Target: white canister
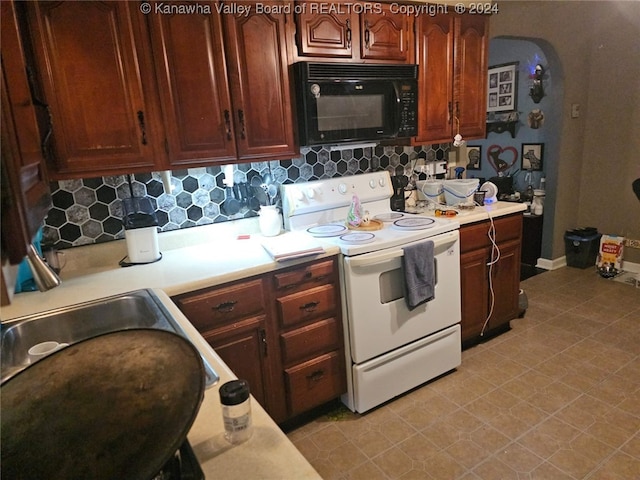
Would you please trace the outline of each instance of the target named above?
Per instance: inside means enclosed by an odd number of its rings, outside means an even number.
[[[259,221],[260,231],[262,235],[267,237],[276,236],[280,234],[282,226],[282,219],[275,205],[269,205],[265,206],[260,206]]]
[[[544,206],[545,190],[535,189],[533,198],[532,207],[532,213],[535,215],[542,215]]]

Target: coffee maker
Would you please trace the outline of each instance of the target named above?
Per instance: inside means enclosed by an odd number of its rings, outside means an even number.
[[[405,175],[397,175],[391,177],[391,181],[393,189],[393,194],[390,200],[390,209],[393,211],[405,211],[405,188],[408,184],[408,177]]]

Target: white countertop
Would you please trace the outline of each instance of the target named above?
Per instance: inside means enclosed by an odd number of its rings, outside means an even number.
[[[67,262],[60,275],[62,282],[60,286],[46,292],[26,292],[15,295],[11,304],[0,309],[0,318],[4,321],[18,317],[145,288],[160,289],[171,296],[225,283],[339,253],[339,248],[324,242],[325,254],[311,256],[283,262],[275,262],[262,246],[263,236],[251,231],[251,222],[244,222],[250,228],[229,232],[227,226],[217,224],[159,234],[159,241],[163,258],[155,263],[122,268],[117,263],[127,253],[124,240],[63,250]],[[272,239],[286,240],[294,234],[286,232]],[[199,237],[195,244],[189,245],[189,236]]]
[[[482,207],[477,207],[472,210],[461,210],[460,213],[454,218],[459,222],[461,227],[467,224],[478,222],[501,216],[522,212],[526,211],[526,206],[524,203],[504,202],[497,202],[493,204],[488,204]]]
[[[224,478],[297,479],[316,479],[321,478],[258,403],[252,398],[254,434],[245,444],[233,446],[224,441],[222,417],[217,389],[225,382],[236,377],[189,322],[171,300],[171,296],[268,272],[314,259],[339,253],[339,248],[325,242],[325,254],[276,263],[264,249],[254,219],[223,223],[160,234],[159,239],[163,258],[157,263],[121,268],[117,262],[127,253],[124,240],[64,250],[66,264],[61,272],[62,285],[47,292],[28,292],[15,295],[11,305],[1,308],[0,317],[3,322],[18,317],[145,288],[152,288],[185,330],[192,341],[210,362],[221,378],[219,383],[206,391],[204,400],[188,438],[208,478],[213,478],[224,472]],[[462,212],[455,218],[462,225],[523,211],[524,204],[500,202],[492,205]],[[285,240],[290,233],[282,233],[281,238]]]
[[[162,260],[153,264],[121,268],[117,262],[126,252],[124,241],[69,250],[66,254],[69,268],[64,268],[61,275],[62,285],[50,291],[21,293],[15,296],[10,306],[2,307],[1,314],[2,321],[39,312],[144,288],[152,288],[169,311],[181,325],[191,340],[220,376],[220,382],[205,391],[205,397],[188,436],[189,441],[207,478],[246,479],[274,480],[293,479],[321,479],[318,474],[261,406],[252,398],[253,435],[246,443],[231,446],[225,439],[218,390],[221,385],[236,377],[171,300],[169,296],[267,272],[313,259],[338,254],[338,248],[326,244],[326,254],[278,263],[274,262],[261,245],[261,236],[252,232],[249,239],[237,240],[237,234],[228,235],[224,228],[217,229],[213,226],[199,231],[187,232],[200,236],[204,233],[209,237],[207,242],[170,249],[186,239],[161,238]]]

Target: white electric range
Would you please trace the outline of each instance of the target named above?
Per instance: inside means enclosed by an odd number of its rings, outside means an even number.
[[[390,211],[392,189],[389,172],[385,171],[281,186],[285,227],[292,231],[301,231],[337,245],[341,250],[340,272],[348,386],[348,391],[341,400],[353,411],[365,412],[421,384],[457,367],[461,362],[460,317],[459,223],[454,220]],[[405,300],[405,279],[402,263],[403,247],[431,240],[434,245],[435,294],[433,300],[409,310]],[[358,228],[348,228],[346,220],[355,197],[361,205],[361,212],[370,222]]]

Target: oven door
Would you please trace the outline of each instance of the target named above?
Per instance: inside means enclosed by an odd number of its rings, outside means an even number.
[[[456,230],[411,243],[429,240],[434,241],[434,255],[436,282],[434,299],[410,311],[406,304],[404,296],[404,280],[401,258],[403,254],[402,246],[350,257],[344,257],[344,289],[350,352],[353,363],[360,363],[437,332],[460,322],[461,316],[459,250],[459,232]]]

